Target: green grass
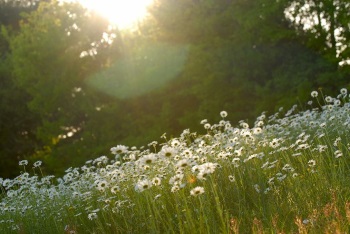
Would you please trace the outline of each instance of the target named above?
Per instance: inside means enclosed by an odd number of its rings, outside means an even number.
[[[63,178],[32,175],[24,172],[13,180],[2,180],[2,198],[0,206],[0,233],[328,233],[350,233],[350,136],[350,108],[348,95],[342,89],[342,94],[332,101],[311,110],[299,111],[295,108],[285,114],[280,112],[268,118],[263,114],[259,116],[253,126],[249,127],[246,123],[240,122],[239,127],[232,127],[224,112],[220,113],[223,118],[217,125],[201,121],[208,134],[201,135],[185,130],[178,138],[168,139],[163,135],[161,143],[153,142],[143,149],[131,148],[119,145],[110,149],[116,158],[111,160],[104,156],[88,162],[80,168],[69,168]],[[40,174],[39,166],[33,170]],[[26,169],[32,166],[24,165]]]

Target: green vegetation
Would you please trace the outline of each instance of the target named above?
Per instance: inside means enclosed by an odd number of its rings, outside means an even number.
[[[316,91],[312,92],[313,101],[309,102],[310,108],[300,112],[296,106],[286,112],[282,110],[271,116],[261,114],[252,125],[242,121],[236,126],[231,125],[226,111],[220,111],[221,120],[214,125],[205,120],[200,121],[206,132],[203,136],[185,129],[179,137],[168,139],[164,133],[161,142],[152,141],[145,149],[118,145],[109,149],[115,157],[111,160],[104,156],[86,162],[84,166],[67,169],[63,177],[48,176],[42,175],[40,160],[31,165],[25,160],[18,162],[23,172],[15,178],[2,180],[2,201],[0,205],[0,217],[1,233],[219,233],[348,233],[350,229],[350,192],[348,186],[350,167],[349,161],[350,151],[349,119],[350,107],[350,99],[347,91],[344,87],[336,98],[326,96],[323,105],[323,94]]]
[[[350,102],[349,98],[350,52],[350,2],[333,0],[308,1],[308,7],[300,0],[156,0],[150,11],[151,15],[133,31],[121,31],[109,24],[107,20],[75,3],[60,3],[54,0],[0,0],[0,198],[0,233],[286,233],[350,233],[350,191],[348,186],[350,173]],[[310,96],[310,89],[313,100],[306,103]]]
[[[126,53],[124,57],[106,69],[94,75],[87,79],[87,83],[104,93],[123,99],[142,95],[165,85],[170,80],[176,78],[183,68],[185,62],[188,49],[186,46],[179,46],[169,45],[162,43],[152,44],[148,43],[142,47],[139,44],[137,48],[130,48]]]
[[[212,122],[220,121],[216,114],[223,109],[229,112],[231,122],[246,121],[250,124],[260,112],[274,113],[281,107],[289,108],[295,103],[302,103],[307,100],[309,90],[320,88],[330,94],[335,94],[340,87],[348,87],[349,67],[349,48],[346,43],[349,39],[349,3],[329,0],[323,0],[321,4],[310,4],[310,8],[303,8],[303,1],[273,0],[221,0],[179,1],[157,0],[150,10],[151,16],[139,25],[136,31],[121,31],[109,25],[105,19],[75,3],[60,4],[56,1],[0,1],[0,80],[1,88],[0,129],[1,178],[13,178],[19,173],[15,162],[25,159],[33,162],[39,160],[44,162],[43,171],[48,174],[63,175],[66,167],[78,166],[97,155],[108,155],[107,149],[116,144],[134,145],[140,147],[157,138],[166,131],[171,136],[177,136],[186,128],[203,134],[198,120],[206,118]]]

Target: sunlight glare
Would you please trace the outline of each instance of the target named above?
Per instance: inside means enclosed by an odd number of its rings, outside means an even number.
[[[82,5],[89,9],[94,10],[100,14],[105,17],[113,24],[114,24],[121,29],[131,28],[139,21],[143,19],[147,14],[147,8],[154,0],[113,0],[115,1],[107,0],[78,0]]]

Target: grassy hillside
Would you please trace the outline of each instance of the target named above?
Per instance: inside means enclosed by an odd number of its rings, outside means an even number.
[[[228,113],[224,111],[220,113],[222,120],[214,124],[205,120],[201,121],[208,134],[201,135],[185,130],[176,138],[169,139],[163,134],[161,142],[151,142],[147,148],[138,149],[120,145],[111,148],[111,153],[116,157],[111,160],[105,155],[87,162],[81,168],[69,168],[61,179],[41,174],[41,161],[29,166],[27,161],[19,162],[24,171],[13,180],[1,179],[2,199],[0,205],[0,233],[266,233],[319,233],[328,232],[345,233],[350,231],[350,190],[348,186],[350,177],[350,138],[349,134],[350,122],[350,109],[349,96],[346,89],[342,89],[340,93],[335,99],[313,90],[309,110],[300,110],[295,105],[291,110],[279,112],[271,116],[261,114],[252,126],[242,121],[235,125],[226,120]]]

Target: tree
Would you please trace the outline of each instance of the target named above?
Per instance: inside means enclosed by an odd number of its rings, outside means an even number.
[[[186,114],[180,118],[192,121],[207,116],[213,118],[220,108],[228,110],[233,113],[235,120],[254,116],[258,110],[274,110],[274,103],[291,105],[298,101],[295,97],[304,98],[308,95],[310,89],[329,84],[332,76],[341,76],[333,63],[322,58],[322,55],[304,43],[304,38],[299,35],[285,14],[286,9],[292,1],[259,0],[249,1],[244,0],[224,1],[183,1],[159,0],[151,11],[156,29],[144,31],[152,33],[154,37],[174,43],[191,43],[187,65],[181,76],[178,85],[183,95],[197,99],[197,105],[191,108],[192,119]],[[183,87],[179,83],[183,82]]]
[[[18,161],[33,154],[38,146],[38,142],[35,134],[35,130],[39,123],[35,114],[29,110],[27,104],[30,100],[30,96],[21,89],[15,85],[14,80],[12,63],[9,58],[11,53],[9,42],[9,32],[13,33],[17,31],[19,27],[20,15],[23,12],[30,12],[36,10],[38,1],[15,1],[11,0],[3,1],[0,1],[0,26],[1,30],[0,35],[0,109],[0,148],[1,162],[0,166],[1,176],[6,177],[12,177],[18,175],[19,170]]]
[[[11,59],[14,72],[14,77],[16,85],[32,98],[28,104],[30,110],[38,116],[40,123],[36,130],[36,135],[41,141],[46,150],[38,149],[36,157],[45,157],[55,155],[62,161],[66,160],[81,161],[85,158],[78,158],[89,149],[77,149],[88,137],[93,138],[93,134],[86,128],[89,118],[97,112],[97,108],[109,101],[105,98],[89,88],[85,83],[86,77],[104,66],[109,53],[118,53],[117,46],[111,45],[110,40],[114,35],[108,29],[108,22],[92,12],[88,12],[78,4],[68,3],[62,4],[55,1],[51,3],[41,3],[36,11],[26,15],[20,25],[20,31],[10,39]],[[78,156],[66,156],[67,151],[64,146],[72,150],[75,146]]]
[[[0,52],[1,56],[0,63],[0,125],[0,150],[1,160],[0,169],[2,177],[12,177],[18,174],[18,161],[34,153],[35,149],[38,145],[34,130],[38,124],[37,117],[34,113],[30,112],[26,104],[30,100],[30,96],[24,92],[14,84],[13,79],[11,62],[8,58],[10,52],[6,33],[3,29],[0,35]]]
[[[17,29],[19,25],[20,17],[21,19],[20,14],[23,12],[30,12],[36,10],[39,4],[39,2],[47,2],[51,0],[0,0],[0,25],[2,24]]]
[[[330,60],[337,64],[344,65],[349,64],[348,60],[350,59],[350,49],[347,44],[350,39],[350,30],[349,26],[350,12],[350,2],[338,0],[314,0],[304,1],[295,0],[291,1],[289,6],[286,10],[286,16],[294,25],[299,35],[305,38],[305,41],[308,46],[318,51],[319,53],[325,55]]]

